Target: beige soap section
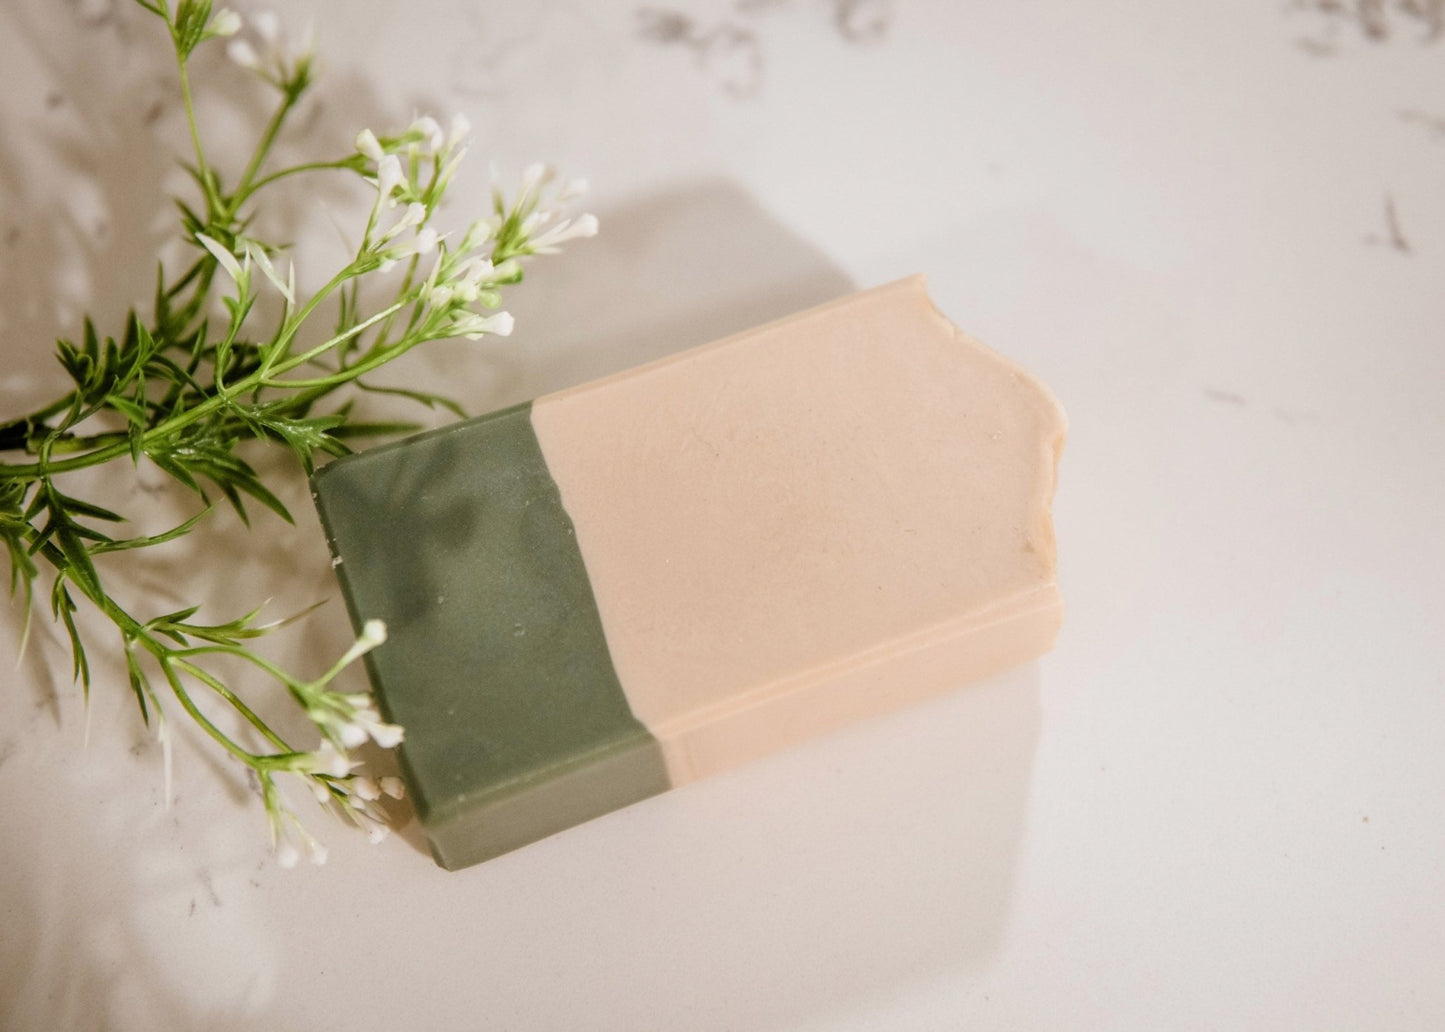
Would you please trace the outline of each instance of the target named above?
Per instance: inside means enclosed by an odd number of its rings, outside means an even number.
[[[1051,646],[1061,618],[1049,506],[1066,420],[1049,393],[1020,369],[957,331],[929,302],[921,276],[864,292],[611,378],[537,399],[532,410],[533,427],[575,528],[616,669],[634,713],[661,742],[674,784],[705,776],[825,730],[967,682],[1042,653]]]

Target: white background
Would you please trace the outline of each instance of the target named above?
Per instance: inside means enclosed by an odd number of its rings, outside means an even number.
[[[401,382],[445,386],[477,412],[590,378],[858,288],[922,270],[945,314],[1049,383],[1072,417],[1055,510],[1067,617],[1056,651],[1027,669],[611,816],[462,873],[442,873],[417,849],[414,825],[376,848],[316,815],[332,854],[326,867],[281,871],[269,860],[261,810],[234,770],[183,734],[173,806],[163,807],[160,752],[114,666],[98,662],[89,730],[62,644],[46,631],[17,667],[18,608],[0,620],[0,1024],[5,1029],[809,1029],[1436,1029],[1445,1027],[1445,191],[1445,42],[1393,7],[1372,39],[1361,21],[1274,2],[696,2],[633,3],[315,0],[285,10],[288,28],[313,20],[329,73],[289,152],[339,154],[360,127],[401,127],[417,112],[467,113],[477,140],[452,202],[458,226],[485,209],[489,158],[510,181],[535,158],[590,178],[602,235],[538,264],[509,302],[519,328],[508,342],[448,343],[408,357]],[[143,13],[117,1],[6,0],[0,17],[0,417],[47,400],[60,385],[49,343],[89,309],[114,330],[126,304],[147,299],[183,134],[163,42]],[[154,609],[207,599],[220,619],[275,595],[278,613],[336,593],[321,535],[293,476],[294,530],[259,514],[249,539],[230,522],[127,576]],[[200,84],[218,150],[264,114],[237,71],[208,63]],[[319,255],[364,199],[343,185],[284,213],[282,232]],[[335,602],[273,646],[282,661],[319,671],[349,638]],[[122,505],[145,512],[152,495],[119,479]]]

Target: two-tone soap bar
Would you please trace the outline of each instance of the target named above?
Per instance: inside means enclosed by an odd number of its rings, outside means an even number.
[[[937,312],[919,276],[858,294],[618,375],[335,462],[316,475],[314,487],[352,617],[386,621],[389,639],[367,659],[385,717],[406,727],[401,766],[434,855],[448,869],[473,864],[620,807],[846,724],[976,680],[1049,650],[1061,620],[1050,506],[1066,419],[1049,392],[1020,368],[965,336]]]

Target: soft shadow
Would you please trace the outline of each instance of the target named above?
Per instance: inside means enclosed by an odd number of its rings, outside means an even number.
[[[189,937],[202,949],[204,931],[217,927],[207,916],[219,903],[208,872],[186,859],[152,827],[138,830],[163,841],[137,846],[134,831],[128,836],[76,834],[75,829],[58,829],[36,822],[28,837],[0,836],[0,861],[7,875],[0,882],[0,914],[5,930],[0,936],[0,1027],[16,1030],[66,1029],[70,1032],[97,1032],[118,1028],[204,1028],[220,1032],[244,1032],[257,1027],[255,1014],[238,1013],[238,1003],[254,1001],[255,987],[241,984],[208,1007],[175,988],[176,976],[157,960],[135,914],[143,908],[154,923],[156,909],[177,909],[189,895],[191,915],[205,908]],[[123,864],[108,863],[101,857],[118,855],[131,859]],[[141,874],[139,858],[154,862],[158,866]],[[117,800],[122,809],[135,810],[124,800]]]
[[[472,412],[491,411],[702,344],[848,293],[855,285],[817,250],[776,221],[736,184],[709,178],[600,212],[602,233],[559,254],[535,259],[525,282],[506,296],[507,307],[516,317],[518,328],[512,338],[430,345],[414,352],[396,372],[409,386],[452,384],[452,394]],[[400,610],[421,606],[436,595],[447,571],[437,570],[425,547],[429,528],[418,526],[410,537],[392,542],[390,567],[409,578],[394,588]],[[435,471],[419,466],[390,488],[399,498],[420,494]],[[430,855],[419,829],[403,801],[405,841]],[[444,522],[452,529],[475,522],[477,514],[450,513]],[[367,399],[373,412],[386,405]],[[415,416],[398,407],[390,414]]]
[[[244,883],[237,858],[254,859],[265,817],[236,765],[196,734],[174,706],[179,790],[169,811],[162,805],[159,748],[143,731],[108,627],[92,638],[94,739],[82,756],[80,688],[68,685],[69,647],[53,625],[39,584],[29,651],[17,667],[19,604],[0,607],[0,791],[8,800],[0,841],[0,1027],[7,1029],[207,1028],[225,1032],[258,1027],[255,1015],[228,1010],[239,999],[255,1010],[274,992],[265,985],[234,985],[235,993],[188,992],[156,957],[154,930],[169,911],[179,912],[190,944],[203,953],[230,931],[205,920],[223,901],[212,880]],[[127,310],[148,312],[155,285],[157,253],[180,254],[167,244],[179,230],[171,193],[186,187],[177,162],[187,158],[172,57],[162,27],[135,5],[17,0],[0,5],[0,66],[9,97],[0,107],[0,423],[62,394],[69,384],[54,357],[54,338],[77,335],[87,312],[101,334],[122,335]],[[202,617],[231,618],[272,593],[309,602],[335,592],[303,477],[281,492],[303,525],[288,535],[267,513],[253,512],[261,531],[238,547],[235,517],[221,513],[195,534],[120,571],[113,586],[125,598],[144,599],[146,617],[167,601],[203,602]],[[394,124],[407,116],[354,74],[324,83],[278,146],[283,153],[300,142],[310,154],[346,154],[357,126]],[[142,464],[140,476],[123,466],[65,478],[67,486],[136,517],[131,532],[153,533],[195,512],[194,497],[167,489],[159,472]],[[214,115],[216,154],[229,156],[237,140],[255,140],[271,111],[275,96],[220,59],[216,47],[198,60],[197,80]],[[311,183],[306,193],[278,193],[266,221],[295,227],[316,202],[354,205],[364,194]],[[299,636],[284,664],[299,656],[315,671],[350,641],[339,611],[326,632]],[[208,847],[202,857],[183,852],[199,840]]]
[[[632,808],[454,876],[417,857],[399,873],[421,891],[377,894],[396,934],[430,944],[389,958],[397,985],[444,987],[449,1012],[478,1014],[478,1028],[791,1028],[954,968],[986,963],[1005,925],[1039,722],[1038,674],[1032,667]],[[138,9],[121,4],[114,19],[77,29],[75,5],[23,0],[0,11],[0,31],[14,31],[57,85],[67,126],[52,135],[10,115],[0,126],[0,417],[49,398],[60,385],[48,342],[75,329],[79,311],[95,311],[112,332],[129,304],[148,300],[155,270],[130,263],[161,240],[156,218],[168,214],[176,113],[152,86],[172,73],[167,53],[137,27]],[[542,260],[506,302],[519,321],[514,338],[422,348],[397,377],[416,386],[447,382],[469,410],[480,413],[648,361],[850,292],[849,278],[733,183],[707,179],[601,211],[602,235]],[[136,842],[154,829],[127,784],[117,781],[108,797],[132,821],[90,834],[67,812],[16,810],[12,821],[34,835],[0,834],[0,1023],[12,1027],[276,1027],[258,1012],[280,1006],[265,985],[248,993],[250,1015],[208,1012],[172,984],[144,930],[155,902],[229,897],[192,886],[196,863],[245,885],[228,842],[206,858],[178,859],[178,839]],[[205,561],[204,615],[227,619],[273,593],[281,613],[338,592],[304,484],[295,477],[283,496],[299,520],[293,533],[257,511],[266,528],[240,547],[229,515],[154,557],[143,582],[158,597]],[[360,80],[326,84],[322,150],[346,148],[348,127],[395,124],[397,112]],[[321,669],[351,638],[339,603],[310,618],[275,657],[291,669]],[[88,183],[95,202],[83,212],[52,210],[15,142],[48,150],[41,164]],[[50,808],[46,780],[30,770],[36,749],[10,753],[0,773],[7,795]],[[254,832],[254,802],[214,802],[196,815]],[[256,935],[258,955],[308,971],[316,957],[285,957],[287,939]],[[355,998],[383,1011],[399,996],[379,985],[358,984]],[[174,522],[188,511],[137,493],[158,523]],[[329,912],[339,928],[357,929],[354,899]],[[231,117],[255,126],[266,105],[241,102]],[[156,996],[141,1004],[127,994],[136,985],[153,985]],[[12,693],[0,717],[35,704]],[[285,887],[274,888],[265,913],[282,911]],[[110,670],[106,689],[124,691],[123,671]]]
[[[1037,667],[1031,666],[634,808],[627,837],[589,833],[504,860],[574,871],[566,885],[606,884],[606,895],[565,888],[532,927],[514,927],[524,957],[546,949],[554,970],[575,975],[557,980],[554,998],[539,1004],[508,995],[527,1028],[563,1027],[569,1016],[586,1013],[592,1028],[790,1029],[897,998],[949,971],[977,969],[996,954],[1007,922],[1041,712]]]
[[[172,53],[160,22],[130,2],[88,3],[21,0],[0,7],[0,60],[11,59],[6,78],[12,94],[0,108],[0,423],[42,406],[72,386],[54,357],[56,337],[79,338],[84,314],[92,316],[99,335],[122,336],[128,311],[150,314],[159,254],[173,274],[195,255],[177,242],[181,223],[172,196],[196,199],[180,163],[191,160]],[[252,534],[224,504],[192,534],[163,548],[102,558],[99,564],[123,604],[137,603],[139,617],[199,602],[201,619],[229,620],[273,596],[263,618],[285,617],[335,593],[304,479],[293,460],[270,447],[245,445],[242,451],[295,515],[300,527],[293,531],[259,505],[251,504]],[[357,127],[404,124],[411,110],[400,101],[379,98],[370,82],[353,70],[322,81],[278,139],[272,164],[348,154]],[[233,179],[275,106],[276,93],[224,59],[218,44],[206,44],[193,58],[193,74],[207,147],[222,176]],[[138,472],[125,463],[64,477],[65,488],[128,516],[122,533],[158,533],[196,514],[201,501],[143,460]],[[257,234],[283,242],[329,212],[365,211],[367,187],[351,176],[307,176],[268,190]],[[68,690],[69,645],[51,624],[42,585],[38,585],[34,621],[22,677],[55,715],[55,698]],[[319,671],[350,642],[343,613],[310,621],[305,633],[293,633],[274,657],[299,672]],[[98,692],[125,684],[124,668],[99,643],[91,655]],[[108,645],[114,632],[101,622],[94,641]],[[0,618],[21,620],[18,602],[0,611]],[[325,225],[314,235],[334,244],[340,235]],[[307,726],[281,718],[284,732]]]
[[[449,1009],[473,1007],[499,1027],[567,1028],[585,1013],[589,1028],[790,1028],[828,1014],[897,995],[948,970],[979,967],[996,953],[1007,920],[1039,725],[1039,673],[1031,665],[913,709],[624,810],[444,879],[445,912],[428,900],[416,919],[435,931],[436,956],[464,956],[472,977],[447,967],[432,974],[457,987]],[[601,214],[602,234],[560,256],[539,260],[525,285],[507,298],[519,328],[511,340],[484,342],[485,367],[498,378],[476,403],[478,410],[496,408],[661,357],[846,293],[854,286],[825,256],[790,233],[733,183],[708,179]],[[455,354],[430,352],[435,379],[465,375]],[[538,995],[536,958],[544,956],[549,991]],[[427,557],[418,553],[408,565],[426,582]],[[459,360],[477,363],[475,344]]]
[[[468,410],[478,413],[527,400],[723,337],[851,292],[856,285],[823,254],[782,225],[739,185],[722,179],[701,179],[598,212],[601,228],[598,237],[573,243],[561,254],[534,258],[525,281],[506,296],[506,306],[517,318],[513,337],[460,346],[455,342],[416,353],[433,370],[431,382],[468,382],[480,364],[491,381],[481,394],[461,399]]]

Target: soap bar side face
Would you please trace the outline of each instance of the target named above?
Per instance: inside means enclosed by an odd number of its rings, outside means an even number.
[[[400,754],[419,818],[444,866],[458,866],[511,847],[534,830],[534,838],[669,787],[657,744],[633,715],[615,674],[571,525],[532,432],[527,405],[335,462],[314,478],[318,507],[336,555],[342,558],[338,574],[354,620],[383,619],[389,640],[366,658],[386,717],[407,728]],[[626,787],[622,792],[593,793],[592,806],[546,788],[571,770],[605,757]],[[510,819],[505,842],[471,834],[478,814],[504,799],[530,797],[530,817]]]

